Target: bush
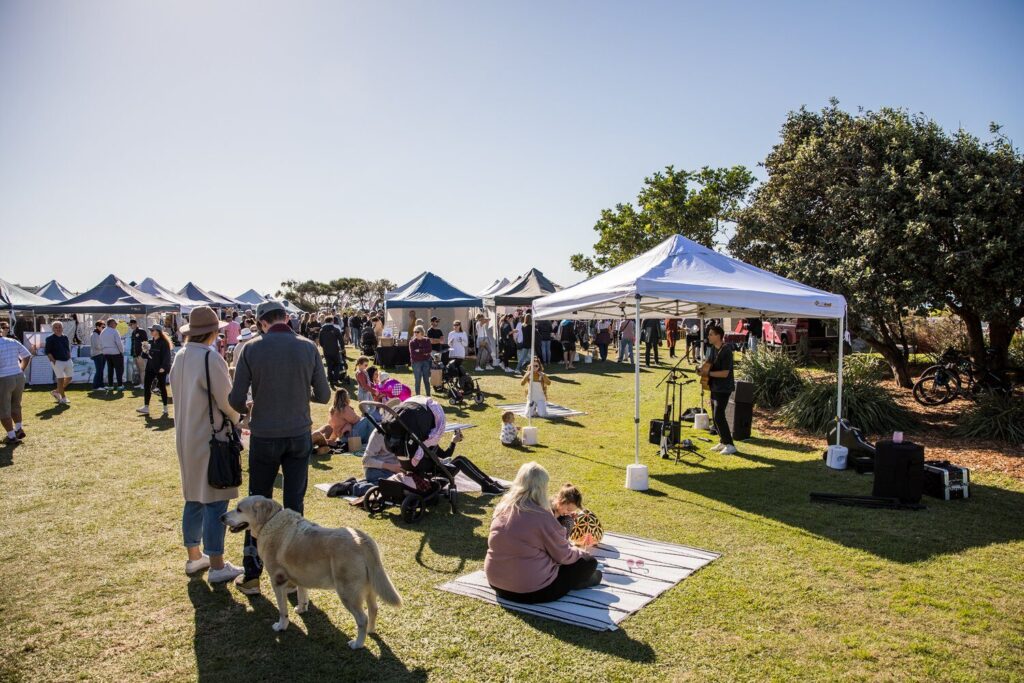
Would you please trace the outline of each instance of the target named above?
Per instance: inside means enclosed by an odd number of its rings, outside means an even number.
[[[843,415],[854,425],[867,434],[881,434],[908,428],[916,422],[913,415],[901,406],[877,383],[861,381],[843,383]],[[835,422],[837,389],[836,381],[806,383],[793,400],[780,411],[781,418],[790,426],[817,434],[825,435]]]
[[[1008,349],[1008,357],[1010,366],[1021,368],[1024,367],[1024,335],[1018,335],[1013,336]]]
[[[999,393],[988,393],[979,397],[975,405],[962,415],[955,430],[956,435],[968,437],[1002,440],[1017,445],[1024,445],[1024,399]]]
[[[777,407],[791,400],[799,391],[803,385],[803,380],[797,371],[796,363],[787,354],[774,351],[764,346],[759,346],[756,351],[746,354],[739,372],[744,379],[753,383],[755,404],[769,408]]]
[[[886,377],[887,365],[880,359],[870,354],[858,353],[844,357],[844,366],[843,370],[844,382],[850,384],[875,383],[880,381]]]

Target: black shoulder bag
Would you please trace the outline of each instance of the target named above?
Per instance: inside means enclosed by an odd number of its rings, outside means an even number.
[[[242,482],[242,475],[240,455],[243,448],[241,441],[230,420],[224,417],[224,421],[228,427],[228,441],[217,440],[213,413],[209,366],[209,350],[204,358],[208,398],[209,416],[211,428],[210,453],[208,468],[208,483],[212,488],[223,489],[240,486]]]

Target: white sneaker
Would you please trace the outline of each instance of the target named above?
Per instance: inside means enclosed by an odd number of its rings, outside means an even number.
[[[234,580],[238,576],[243,574],[244,570],[231,564],[230,562],[225,562],[223,567],[218,569],[211,569],[208,573],[207,578],[209,583],[220,583]]]
[[[480,367],[478,365],[475,369],[476,372],[481,372],[484,370]]]
[[[133,388],[137,390],[141,390],[145,388],[144,387],[142,384],[138,384],[133,387]]]
[[[143,406],[141,407],[136,409],[137,413],[141,414],[142,415],[149,415],[150,411],[148,406]]]
[[[64,405],[70,405],[70,400],[66,397],[61,397],[58,402]]]
[[[203,553],[198,560],[187,560],[185,567],[185,571],[186,575],[191,575],[208,568],[210,564],[209,556]]]
[[[161,417],[167,417],[168,415],[168,410],[166,406],[164,406],[161,413]]]
[[[730,444],[723,447],[719,452],[723,455],[732,455],[738,452],[734,445]]]
[[[721,443],[718,443],[711,448],[711,450],[715,452],[719,452],[722,451],[725,446]]]
[[[59,403],[61,402],[60,395],[57,391],[58,390],[52,390],[49,392],[52,397]]]

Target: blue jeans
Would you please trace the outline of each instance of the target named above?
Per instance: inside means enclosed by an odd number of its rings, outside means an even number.
[[[201,540],[204,552],[208,555],[223,555],[225,534],[226,529],[220,518],[228,509],[228,500],[205,503],[193,501],[185,501],[182,516],[182,531],[185,548],[199,547]]]
[[[104,383],[103,375],[105,364],[105,357],[101,355],[91,357],[93,358],[95,369],[95,374],[93,380],[93,389],[104,388]]]
[[[368,440],[374,429],[374,427],[370,420],[363,416],[356,424],[350,432],[350,436],[355,436],[359,437],[364,445],[368,442]]]
[[[529,363],[531,348],[517,348],[517,370],[521,372],[524,371]]]
[[[390,471],[378,468],[366,468],[364,471],[364,480],[358,481],[353,486],[352,495],[357,497],[363,495],[371,488],[377,485],[380,480],[385,479],[392,475]]]
[[[431,395],[430,378],[430,372],[431,360],[413,361],[412,366],[415,383],[415,394],[429,396]],[[425,388],[425,392],[421,394],[420,389],[421,381]]]
[[[622,362],[628,356],[630,364],[634,364],[634,356],[633,341],[620,338],[618,350],[618,362]]]
[[[293,437],[271,438],[251,436],[249,450],[249,494],[272,498],[276,478],[280,470],[282,474],[283,506],[302,514],[304,510],[304,497],[307,489],[309,457],[312,450],[311,434],[309,432]],[[256,541],[247,529],[245,533],[244,558],[245,580],[259,578],[264,565],[258,556]]]
[[[540,353],[541,359],[543,364],[549,364],[551,360],[551,340],[543,341],[543,340],[539,342],[540,346]]]

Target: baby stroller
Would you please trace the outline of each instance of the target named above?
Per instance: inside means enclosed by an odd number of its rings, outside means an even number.
[[[485,402],[479,386],[479,381],[474,379],[466,372],[460,359],[454,359],[445,364],[441,362],[441,354],[434,352],[432,356],[432,370],[441,370],[441,385],[432,387],[435,392],[446,395],[451,405],[464,405],[468,396],[477,407]]]
[[[360,345],[362,354],[372,359],[375,355],[377,344],[377,338],[372,326],[368,326],[361,332]]]
[[[452,513],[456,512],[457,491],[453,475],[444,465],[437,454],[436,441],[444,431],[445,423],[443,412],[435,414],[420,396],[391,408],[385,404],[366,401],[360,403],[360,407],[365,415],[384,436],[387,449],[398,457],[403,473],[395,478],[384,479],[364,494],[363,507],[369,513],[382,513],[389,504],[400,505],[402,520],[409,524],[418,521],[427,509],[446,499]],[[374,409],[383,417],[378,421],[374,416]]]

